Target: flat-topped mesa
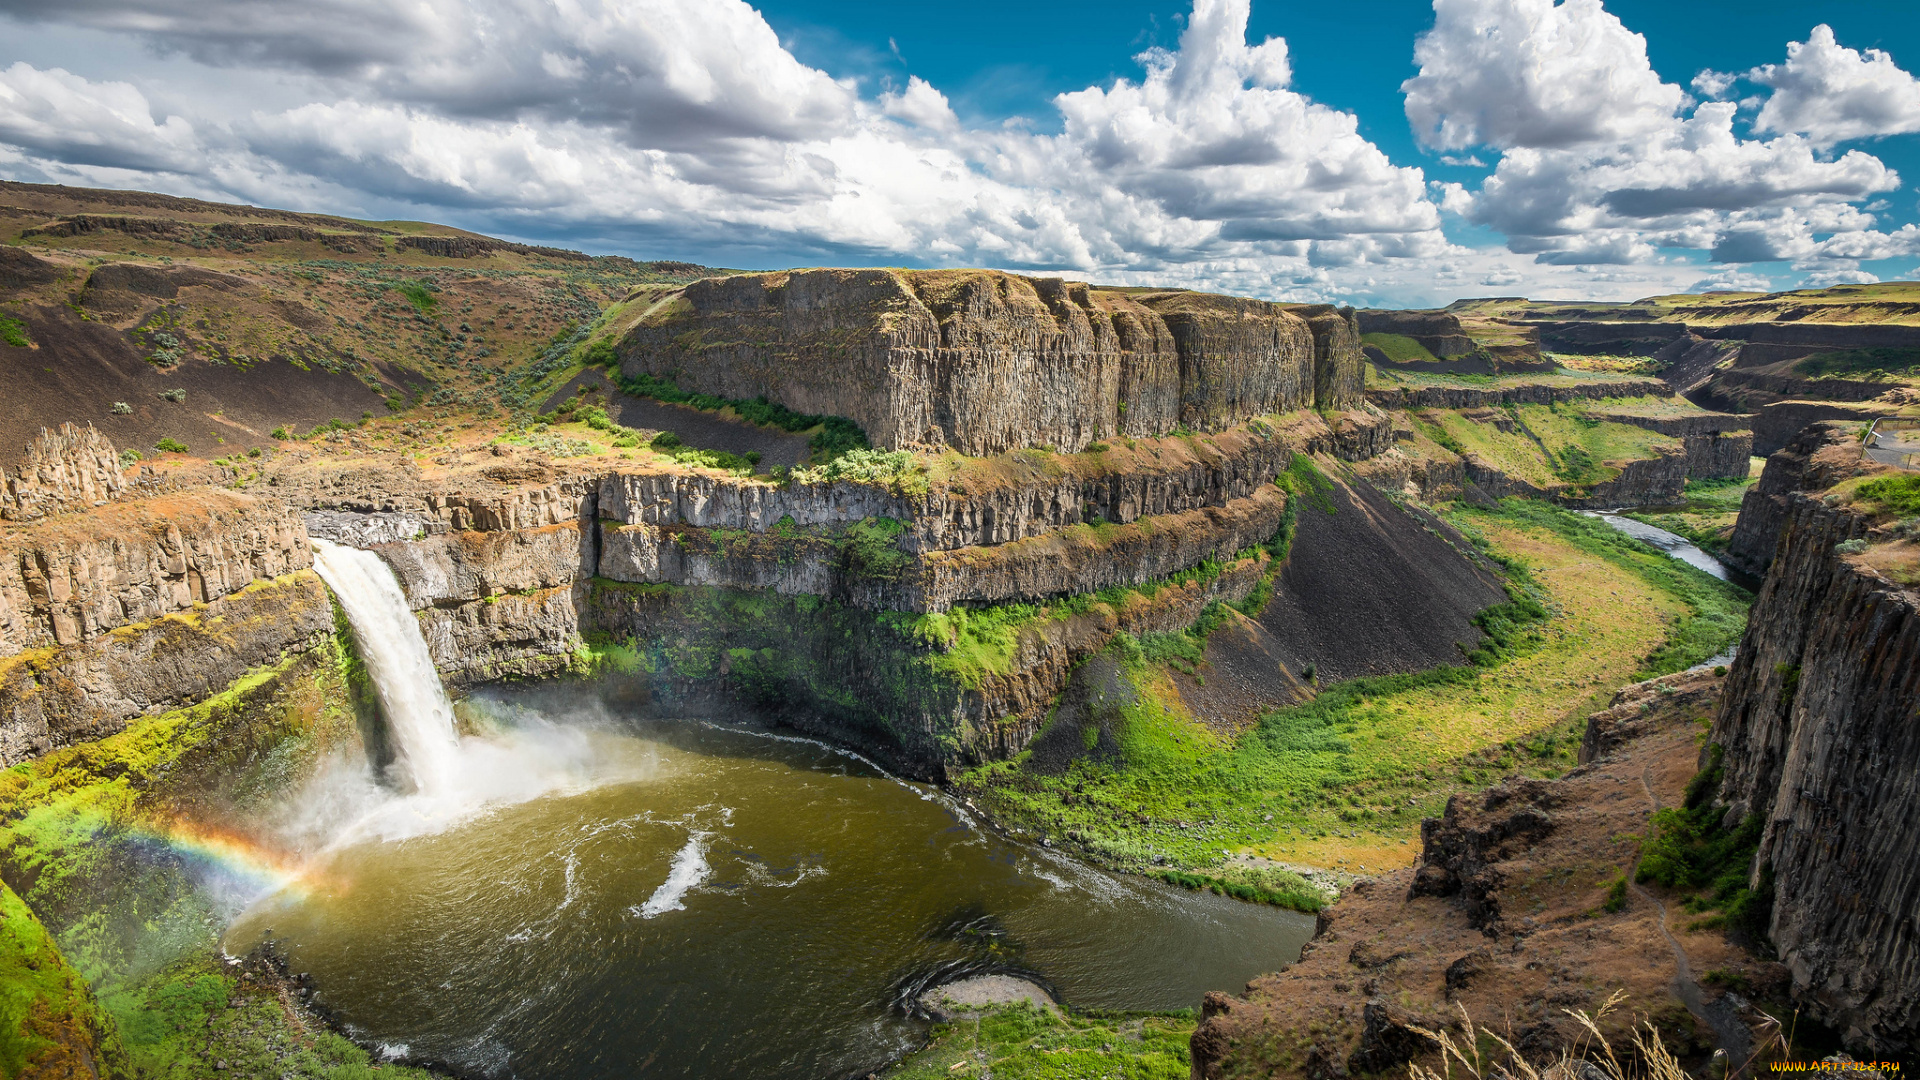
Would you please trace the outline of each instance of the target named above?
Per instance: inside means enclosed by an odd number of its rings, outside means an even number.
[[[801,412],[846,416],[861,425],[876,448],[949,447],[967,455],[986,455],[1035,445],[1074,453],[1103,438],[1158,436],[1181,427],[1214,432],[1251,417],[1303,408],[1346,409],[1362,404],[1362,358],[1352,313],[1325,305],[1291,305],[1181,291],[1125,291],[983,270],[929,271],[820,269],[707,279],[690,284],[647,314],[618,347],[623,373],[671,379],[683,390],[734,398],[766,397]]]

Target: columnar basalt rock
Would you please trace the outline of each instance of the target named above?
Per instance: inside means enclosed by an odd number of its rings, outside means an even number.
[[[768,397],[798,411],[849,416],[882,448],[947,447],[975,456],[1040,445],[1074,453],[1103,438],[1162,435],[1179,426],[1214,432],[1254,416],[1306,407],[1345,409],[1359,404],[1361,364],[1357,328],[1350,312],[1322,306],[1303,308],[1188,292],[1119,292],[1056,279],[1032,279],[991,271],[809,270],[702,280],[652,310],[618,347],[624,372],[672,378],[684,389],[734,398]]]
[[[1757,576],[1765,573],[1774,556],[1794,498],[1797,492],[1825,490],[1843,479],[1878,467],[1862,458],[1859,441],[1847,423],[1817,423],[1806,426],[1785,447],[1770,455],[1758,481],[1745,493],[1725,559],[1740,570]]]
[[[120,502],[91,515],[62,517],[21,527],[0,539],[9,557],[0,561],[0,657],[50,645],[72,645],[134,622],[148,620],[237,592],[254,582],[310,567],[311,553],[302,521],[279,502],[218,490],[205,490],[188,494]]]
[[[1715,797],[1729,827],[1754,814],[1764,823],[1750,884],[1772,895],[1771,940],[1793,974],[1795,1000],[1807,1011],[1844,1032],[1850,1044],[1877,1056],[1902,1056],[1920,1046],[1920,932],[1913,921],[1920,904],[1920,864],[1911,847],[1920,830],[1920,625],[1920,598],[1838,546],[1867,535],[1869,523],[1848,509],[1797,493],[1790,495],[1775,558],[1755,605],[1709,739],[1721,749],[1722,780]]]
[[[83,430],[68,422],[55,431],[43,429],[41,435],[28,444],[23,462],[9,473],[0,471],[0,520],[14,521],[35,519],[70,510],[96,506],[126,493],[131,485],[110,442],[90,425]]]

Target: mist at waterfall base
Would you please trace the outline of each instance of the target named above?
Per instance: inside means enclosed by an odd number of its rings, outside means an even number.
[[[1293,961],[1313,930],[1312,917],[1097,871],[1051,852],[998,839],[937,791],[898,780],[854,756],[776,732],[674,719],[637,719],[609,685],[550,683],[484,692],[459,706],[461,736],[393,575],[371,553],[328,547],[316,562],[346,610],[387,714],[397,756],[384,777],[345,759],[287,802],[282,832],[306,857],[297,881],[258,898],[229,925],[224,947],[236,956],[269,939],[295,971],[310,973],[319,1001],[358,1038],[396,1059],[440,1063],[462,1074],[501,1077],[864,1075],[925,1037],[908,1004],[918,989],[967,973],[1010,970],[1035,976],[1076,1007],[1123,1010],[1194,1009],[1207,989],[1229,989]]]

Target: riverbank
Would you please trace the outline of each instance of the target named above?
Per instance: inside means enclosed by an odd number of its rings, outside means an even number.
[[[1184,709],[1174,680],[1206,678],[1205,664],[1186,672],[1144,657],[1120,664],[1136,699],[1117,712],[1112,752],[1051,771],[1030,752],[966,772],[954,787],[1017,834],[1045,840],[1098,863],[1148,872],[1167,866],[1225,875],[1224,866],[1258,860],[1365,875],[1409,864],[1416,854],[1421,819],[1438,816],[1449,797],[1513,776],[1552,777],[1572,767],[1584,719],[1630,682],[1683,669],[1719,653],[1737,640],[1750,596],[1585,517],[1540,504],[1510,500],[1495,509],[1455,509],[1447,519],[1516,570],[1515,591],[1545,605],[1545,620],[1510,632],[1498,662],[1339,684],[1305,705],[1266,714],[1245,734],[1224,736]]]

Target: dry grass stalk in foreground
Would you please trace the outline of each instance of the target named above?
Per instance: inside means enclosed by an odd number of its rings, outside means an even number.
[[[1625,990],[1616,990],[1591,1016],[1583,1010],[1563,1010],[1586,1030],[1580,1041],[1563,1051],[1559,1060],[1540,1070],[1519,1054],[1509,1040],[1483,1026],[1477,1030],[1505,1050],[1505,1060],[1498,1063],[1483,1062],[1477,1039],[1470,1037],[1476,1028],[1464,1005],[1458,1005],[1468,1039],[1465,1052],[1445,1030],[1412,1029],[1440,1046],[1443,1069],[1440,1073],[1414,1063],[1408,1063],[1412,1080],[1451,1080],[1451,1063],[1457,1060],[1475,1080],[1575,1080],[1583,1075],[1580,1063],[1601,1069],[1610,1080],[1691,1080],[1659,1038],[1658,1029],[1645,1021],[1633,1032],[1633,1043],[1641,1062],[1630,1076],[1596,1022],[1615,1010],[1626,997]],[[1595,1062],[1583,1055],[1590,1045],[1596,1047],[1604,1059]]]

